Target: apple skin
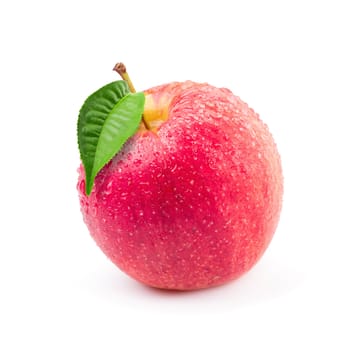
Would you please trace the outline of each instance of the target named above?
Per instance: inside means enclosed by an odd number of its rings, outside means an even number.
[[[94,240],[111,261],[131,277],[147,285],[164,289],[191,290],[217,286],[237,278],[249,270],[260,258],[270,243],[278,223],[282,204],[283,188],[283,178],[279,153],[269,130],[256,113],[227,89],[187,81],[183,83],[172,83],[156,87],[146,91],[145,120],[154,118],[155,130],[140,130],[126,142],[122,149],[102,170],[96,177],[93,190],[89,197],[85,195],[85,180],[83,166],[79,169],[78,190],[83,218]]]

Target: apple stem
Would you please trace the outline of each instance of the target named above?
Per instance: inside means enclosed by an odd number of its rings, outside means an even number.
[[[115,71],[120,75],[123,80],[127,82],[128,86],[129,86],[130,92],[135,93],[136,91],[130,78],[127,72],[126,67],[123,63],[117,63],[113,69]]]
[[[126,81],[129,87],[129,89],[131,93],[135,93],[136,91],[132,82],[127,72],[126,67],[123,63],[119,62],[121,63],[117,63],[113,69],[115,71],[119,74],[124,81]],[[141,122],[139,130],[150,130],[150,129],[145,120],[143,114],[142,117]]]

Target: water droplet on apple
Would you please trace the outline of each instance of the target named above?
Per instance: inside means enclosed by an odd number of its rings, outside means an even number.
[[[95,217],[97,216],[97,205],[94,205],[90,206],[91,211],[90,211],[92,216]]]
[[[105,195],[108,195],[112,193],[112,188],[113,182],[114,181],[110,180],[107,185],[106,188],[106,190],[104,192]]]

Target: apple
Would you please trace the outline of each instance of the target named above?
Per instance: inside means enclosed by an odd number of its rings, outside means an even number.
[[[120,151],[97,173],[90,196],[85,193],[85,173],[83,165],[79,170],[78,189],[82,214],[91,235],[106,256],[125,273],[140,282],[153,287],[176,290],[193,290],[216,286],[238,278],[254,266],[267,248],[275,232],[281,211],[283,191],[283,178],[280,158],[276,145],[268,128],[251,108],[228,89],[215,87],[208,84],[187,81],[169,83],[144,91],[145,101],[141,127],[125,142]]]

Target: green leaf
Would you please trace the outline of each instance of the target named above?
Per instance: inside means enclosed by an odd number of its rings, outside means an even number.
[[[116,81],[106,85],[87,98],[80,111],[78,121],[78,142],[81,159],[85,169],[86,185],[86,195],[90,194],[93,186],[94,180],[99,171],[114,157],[124,144],[138,129],[144,109],[145,98],[143,93],[130,93],[126,81]]]

